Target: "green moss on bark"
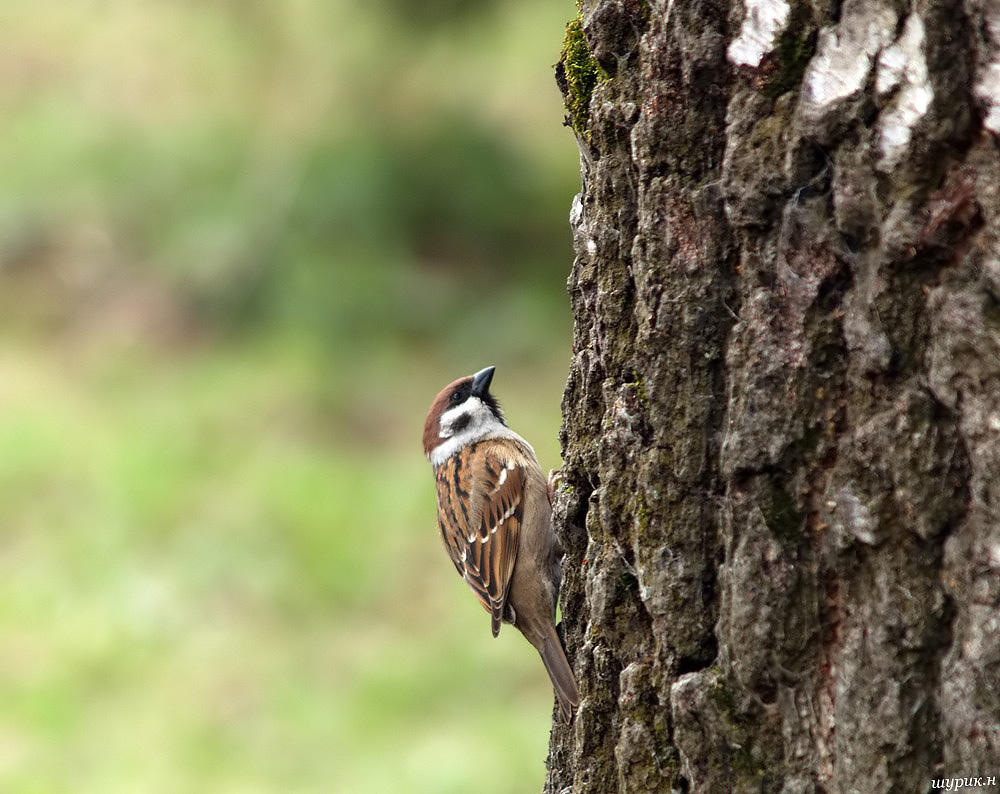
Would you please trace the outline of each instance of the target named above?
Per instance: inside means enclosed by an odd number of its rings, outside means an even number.
[[[589,139],[588,120],[590,99],[593,91],[598,83],[608,78],[592,53],[587,43],[581,16],[578,16],[567,23],[560,59],[556,66],[556,80],[563,94],[567,115],[565,122],[582,138]]]
[[[767,81],[763,89],[765,95],[774,98],[799,87],[806,69],[815,51],[817,36],[816,29],[809,27],[802,28],[797,24],[800,20],[793,19],[793,23],[786,28],[778,39],[776,50],[778,58],[778,69],[772,78]]]

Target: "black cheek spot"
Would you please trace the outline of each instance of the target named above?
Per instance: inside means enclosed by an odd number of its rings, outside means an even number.
[[[467,414],[463,414],[456,418],[451,425],[451,429],[452,435],[460,433],[468,427],[471,420],[471,416]]]

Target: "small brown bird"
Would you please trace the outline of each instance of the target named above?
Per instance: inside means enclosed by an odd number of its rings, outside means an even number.
[[[502,411],[489,390],[495,367],[489,367],[453,382],[439,393],[428,411],[423,434],[424,451],[433,468],[436,481],[439,527],[448,553],[457,570],[492,617],[492,634],[497,637],[502,622],[512,623],[539,652],[553,685],[563,718],[568,722],[579,699],[577,684],[554,626],[555,608],[561,576],[560,564],[561,550],[552,528],[548,486],[531,445],[506,425]]]

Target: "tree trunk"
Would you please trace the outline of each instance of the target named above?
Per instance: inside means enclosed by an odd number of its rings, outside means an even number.
[[[925,792],[960,777],[969,791],[996,791],[1000,768],[1000,155],[1000,2],[994,0],[855,1],[749,0],[584,0],[556,72],[581,150],[582,191],[571,212],[576,256],[569,285],[575,321],[573,357],[563,404],[564,477],[554,513],[567,553],[562,599],[563,630],[584,696],[573,724],[553,729],[546,792],[783,792]]]

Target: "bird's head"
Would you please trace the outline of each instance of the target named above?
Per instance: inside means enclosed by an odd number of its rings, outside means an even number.
[[[440,457],[446,458],[462,447],[486,437],[506,426],[503,413],[497,401],[489,391],[495,368],[490,366],[472,375],[461,378],[446,386],[437,396],[431,405],[425,421],[423,440],[425,454],[430,460],[436,451]]]

